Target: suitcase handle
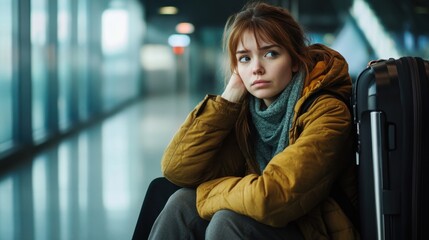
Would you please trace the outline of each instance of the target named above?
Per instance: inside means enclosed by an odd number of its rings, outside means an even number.
[[[372,148],[373,176],[374,182],[375,200],[376,222],[378,240],[385,240],[384,231],[384,218],[382,215],[382,201],[383,187],[382,179],[383,181],[382,172],[383,148],[382,125],[382,112],[378,111],[370,112],[371,138]]]

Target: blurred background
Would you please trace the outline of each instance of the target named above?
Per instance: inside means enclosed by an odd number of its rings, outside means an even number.
[[[56,0],[0,0],[0,239],[131,239],[147,186],[152,179],[161,176],[160,159],[167,144],[190,110],[207,94],[220,94],[223,87],[224,56],[220,45],[224,23],[229,15],[241,9],[247,1],[241,0]],[[305,30],[312,43],[323,43],[342,53],[349,63],[350,74],[355,79],[370,60],[411,55],[429,59],[429,1],[425,0],[275,0],[267,2],[288,8]]]

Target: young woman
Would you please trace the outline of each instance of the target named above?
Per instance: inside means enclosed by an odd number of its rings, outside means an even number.
[[[355,239],[359,237],[351,221],[331,195],[332,189],[340,189],[352,204],[356,205],[356,177],[353,170],[353,149],[352,120],[346,101],[351,95],[351,82],[346,61],[339,53],[322,45],[308,45],[302,29],[285,9],[262,3],[252,3],[229,19],[225,27],[224,42],[229,56],[231,76],[222,96],[207,96],[189,115],[167,148],[162,160],[162,170],[167,179],[183,188],[172,195],[152,228],[149,239]],[[319,94],[300,115],[304,102],[315,94]]]

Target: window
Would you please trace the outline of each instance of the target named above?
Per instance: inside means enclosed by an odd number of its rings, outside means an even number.
[[[33,0],[31,3],[31,33],[32,55],[32,69],[31,67],[32,75],[32,119],[33,135],[35,140],[45,137],[47,131],[46,127],[47,123],[47,115],[48,109],[47,105],[48,97],[48,71],[49,57],[48,53],[55,54],[49,50],[47,38],[48,10],[46,0]]]
[[[1,146],[7,142],[11,142],[13,135],[13,109],[12,105],[13,103],[12,84],[13,60],[12,55],[13,48],[12,41],[13,43],[12,25],[13,18],[12,14],[14,13],[12,3],[13,0],[0,1],[0,14],[2,20],[0,22],[0,91],[0,108],[2,112],[2,116],[0,119],[0,151],[3,150]]]
[[[140,49],[143,26],[141,21],[135,21],[132,19],[142,19],[141,9],[135,1],[118,1],[110,3],[110,7],[105,10],[102,15],[102,38],[101,38],[103,58],[103,106],[105,111],[115,107],[127,100],[138,96],[139,92],[139,83],[140,63],[134,60],[140,59],[139,52],[134,49]]]
[[[77,95],[78,105],[79,119],[85,120],[89,117],[89,113],[88,104],[89,104],[88,97],[89,96],[88,89],[89,70],[88,51],[88,27],[89,23],[88,18],[88,9],[86,0],[78,0],[77,33],[77,68],[78,90],[78,97]]]
[[[72,78],[73,64],[72,66],[73,61],[71,45],[71,21],[72,19],[70,7],[70,0],[58,0],[58,28],[57,32],[58,36],[58,68],[59,90],[58,108],[59,118],[59,125],[61,129],[65,129],[69,127],[72,116],[71,115],[72,94],[73,89],[71,84]]]
[[[104,11],[102,17],[102,40],[103,62],[104,66],[103,71],[103,103],[105,109],[110,109],[121,103],[122,99],[128,97],[129,88],[131,79],[128,75],[130,71],[128,54],[129,44],[129,14],[127,10],[117,7],[113,7]]]

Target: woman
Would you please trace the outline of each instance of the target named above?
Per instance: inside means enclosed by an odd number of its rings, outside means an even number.
[[[340,54],[322,45],[307,45],[302,29],[285,9],[262,3],[252,3],[229,19],[225,27],[224,41],[229,57],[232,74],[222,96],[207,96],[189,115],[166,149],[162,161],[162,170],[167,179],[183,188],[172,195],[152,228],[150,239],[355,239],[359,237],[353,225],[330,194],[334,188],[340,189],[352,203],[356,204],[356,185],[352,159],[352,145],[353,141],[351,116],[347,106],[342,99],[349,99],[351,92],[351,82],[346,61]],[[321,91],[331,93],[318,96],[302,114],[298,113],[307,99]]]

